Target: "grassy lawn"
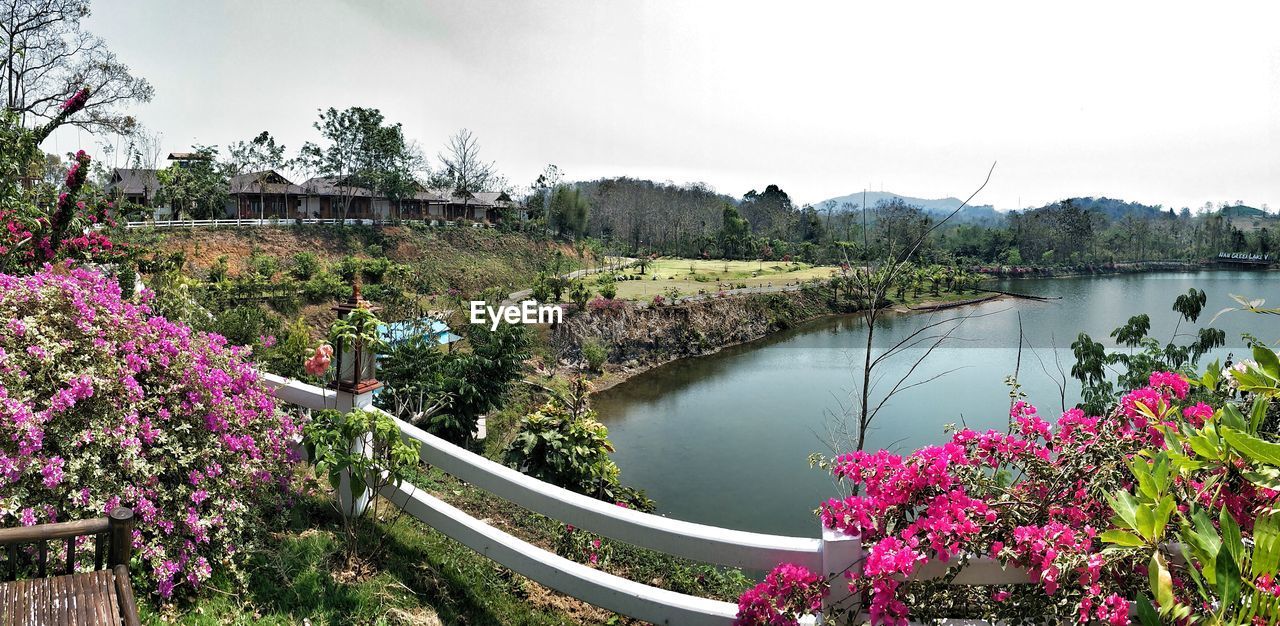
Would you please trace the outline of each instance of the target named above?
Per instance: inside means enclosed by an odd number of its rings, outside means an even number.
[[[642,277],[638,268],[633,266],[620,273],[625,276],[640,276],[641,280],[625,280],[617,282],[618,298],[637,300],[650,300],[655,295],[669,296],[673,287],[682,296],[697,294],[700,289],[712,294],[722,289],[748,288],[772,286],[777,287],[813,279],[828,279],[839,269],[833,266],[815,266],[798,262],[770,261],[737,261],[665,258],[652,262]]]

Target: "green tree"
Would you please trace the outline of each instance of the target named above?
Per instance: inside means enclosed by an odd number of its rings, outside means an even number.
[[[229,199],[226,168],[218,162],[218,150],[216,146],[196,146],[195,151],[200,157],[180,163],[175,163],[157,173],[160,186],[157,196],[157,202],[166,203],[173,209],[175,215],[185,215],[193,219],[219,219],[225,215],[227,203]]]
[[[259,192],[259,219],[265,218],[265,195],[266,185],[269,181],[271,171],[282,169],[285,165],[285,145],[279,144],[267,131],[263,131],[249,142],[242,141],[233,143],[228,147],[231,175],[239,175],[249,173],[256,174],[255,179]],[[285,186],[285,202],[287,208],[288,200],[288,187]]]
[[[719,237],[721,250],[727,258],[743,258],[747,253],[750,247],[751,227],[747,220],[740,216],[737,208],[731,204],[725,203],[722,210],[723,223]]]
[[[588,217],[590,208],[586,199],[577,188],[564,185],[559,185],[552,191],[549,203],[549,223],[559,236],[577,237],[586,234]]]
[[[313,125],[328,142],[324,147],[309,142],[302,147],[298,158],[299,164],[334,180],[335,187],[339,190],[339,214],[346,220],[352,200],[359,189],[385,191],[392,186],[398,194],[403,191],[405,164],[412,161],[400,124],[387,124],[383,115],[377,108],[351,107],[341,111],[331,108],[320,112],[319,119]]]

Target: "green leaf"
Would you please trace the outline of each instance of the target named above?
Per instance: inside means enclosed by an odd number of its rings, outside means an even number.
[[[1280,491],[1280,468],[1268,466],[1261,466],[1255,471],[1242,473],[1243,477],[1259,487],[1276,491]]]
[[[1141,547],[1146,544],[1141,538],[1131,532],[1115,529],[1106,531],[1101,534],[1101,538],[1103,541],[1125,547]]]
[[[1270,511],[1255,518],[1253,556],[1251,565],[1253,578],[1266,574],[1274,575],[1280,568],[1280,514],[1275,511]]]
[[[1172,496],[1166,494],[1158,502],[1154,513],[1155,517],[1155,526],[1153,530],[1153,539],[1158,540],[1163,538],[1165,529],[1176,507],[1175,502]]]
[[[1238,429],[1224,426],[1221,430],[1222,437],[1234,448],[1245,456],[1254,461],[1280,467],[1280,445],[1268,442],[1243,432]]]
[[[1159,608],[1163,610],[1169,610],[1173,604],[1172,578],[1162,555],[1157,549],[1152,554],[1148,569],[1149,583]]]
[[[1218,448],[1211,442],[1209,438],[1201,435],[1194,435],[1196,436],[1187,437],[1186,440],[1196,454],[1203,458],[1213,460],[1220,460],[1221,457]]]
[[[1120,519],[1130,530],[1138,530],[1137,516],[1136,512],[1137,502],[1133,495],[1126,491],[1118,491],[1112,495],[1107,496],[1113,510]]]
[[[1137,615],[1142,626],[1160,626],[1160,618],[1158,613],[1149,600],[1144,594],[1137,597]]]
[[[1255,346],[1253,349],[1253,356],[1255,361],[1257,361],[1262,370],[1273,378],[1280,378],[1280,358],[1277,357],[1276,353],[1263,346]]]
[[[1257,433],[1259,427],[1265,419],[1270,403],[1270,399],[1264,395],[1258,395],[1255,399],[1250,412],[1250,428],[1248,432],[1251,434]]]
[[[1247,423],[1240,411],[1234,405],[1228,404],[1221,409],[1219,417],[1223,425],[1238,430],[1243,430],[1247,428]]]
[[[1234,561],[1241,562],[1244,549],[1240,527],[1233,517],[1228,511],[1226,507],[1223,507],[1220,512],[1219,519],[1219,526],[1221,530],[1222,538],[1222,549],[1229,551]]]
[[[1215,560],[1215,588],[1223,610],[1232,610],[1238,601],[1241,588],[1240,570],[1236,561],[1228,549],[1220,549]]]
[[[1154,509],[1150,506],[1146,504],[1139,504],[1135,509],[1135,513],[1137,524],[1137,531],[1142,537],[1148,541],[1154,541],[1158,538],[1156,535],[1156,529],[1157,523]]]

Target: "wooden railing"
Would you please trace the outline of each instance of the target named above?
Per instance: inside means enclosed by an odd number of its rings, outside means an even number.
[[[77,574],[77,537],[94,537],[93,568],[95,572],[105,568],[111,573],[105,578],[87,578],[82,574],[72,578],[60,578],[61,584],[54,583],[51,591],[37,585],[25,587],[11,587],[7,593],[16,606],[0,606],[0,616],[13,620],[4,623],[79,623],[67,608],[68,596],[77,595],[83,612],[93,601],[86,594],[103,593],[96,583],[106,584],[112,588],[105,593],[111,597],[120,622],[125,626],[136,626],[140,624],[128,569],[132,554],[134,515],[132,510],[122,507],[112,510],[107,517],[0,529],[0,547],[5,548],[7,572],[3,580],[14,581],[19,577],[20,545],[36,544],[34,562],[29,561],[22,569],[35,574],[37,580],[49,577],[49,542],[65,541],[65,564],[51,573],[68,577]],[[38,614],[49,621],[18,621]]]
[[[826,606],[848,606],[851,601],[842,573],[863,560],[861,540],[823,527],[821,538],[795,537],[755,533],[676,520],[610,504],[538,480],[452,444],[398,419],[401,436],[417,445],[423,461],[492,494],[546,516],[613,539],[678,557],[713,564],[765,571],[784,561],[800,565],[835,581]],[[406,482],[384,488],[379,494],[438,531],[514,571],[552,589],[607,610],[657,624],[730,626],[736,617],[737,605],[732,603],[680,594],[623,578],[565,559],[487,524]],[[280,401],[309,409],[370,407],[371,398],[342,393],[269,374],[262,375]],[[951,584],[976,585],[1033,583],[1025,571],[986,557],[971,559]],[[924,580],[947,574],[948,563],[929,563],[911,578]],[[812,615],[805,623],[817,621]]]
[[[401,220],[379,219],[322,219],[268,218],[266,219],[235,219],[131,221],[126,223],[126,228],[132,229],[145,228],[188,228],[211,227],[260,227],[275,226],[284,227],[300,225],[378,225],[416,223],[445,227],[455,226],[455,222],[441,219],[405,219]],[[486,222],[471,222],[472,228],[495,228],[494,224]]]

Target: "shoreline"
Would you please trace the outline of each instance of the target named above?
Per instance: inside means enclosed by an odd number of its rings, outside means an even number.
[[[615,369],[610,369],[610,365],[606,365],[604,374],[591,379],[592,393],[604,392],[654,369],[682,360],[714,355],[728,348],[747,345],[775,335],[781,332],[830,317],[851,316],[861,315],[860,310],[849,312],[830,312],[803,319],[789,328],[772,331],[753,338],[727,343],[701,353],[675,356],[665,359],[640,363],[634,367],[615,365]],[[915,307],[897,305],[887,308],[885,312],[891,315],[908,315],[932,313],[943,310],[1015,298],[1007,294],[988,294],[990,295],[958,301],[934,300],[925,300]],[[561,368],[566,373],[570,373],[571,368]]]
[[[1188,262],[1154,262],[1148,265],[1120,264],[1107,268],[1096,268],[1092,271],[1075,271],[1059,273],[1044,269],[1030,271],[1026,273],[983,273],[987,280],[1051,279],[1065,279],[1087,277],[1104,277],[1128,274],[1141,274],[1165,272],[1214,271],[1231,268],[1219,268],[1214,265]],[[751,338],[726,343],[697,354],[682,354],[663,359],[639,363],[631,367],[621,364],[605,364],[605,373],[590,380],[596,393],[603,392],[651,370],[687,358],[694,358],[715,354],[727,348],[744,345],[773,336],[786,329],[776,329]],[[1022,295],[989,290],[987,295],[958,301],[938,300],[924,300],[915,305],[896,304],[885,311],[890,314],[899,315],[930,313],[966,306],[1005,300],[1025,299]],[[859,315],[857,311],[847,312],[829,312],[802,319],[790,328],[828,317]],[[557,368],[562,374],[576,371],[573,367]],[[1041,298],[1028,297],[1029,300],[1037,301]]]

